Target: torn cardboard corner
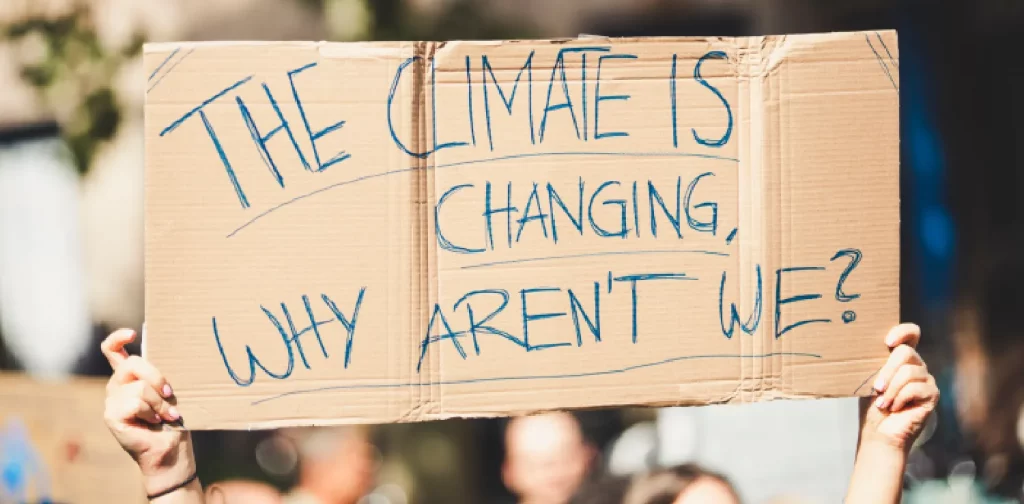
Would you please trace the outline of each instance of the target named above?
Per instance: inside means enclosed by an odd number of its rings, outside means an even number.
[[[199,429],[409,421],[511,414],[538,410],[623,405],[681,405],[868,394],[865,384],[887,356],[882,337],[899,318],[899,224],[898,54],[894,31],[741,38],[594,39],[490,42],[195,44],[147,46],[146,159],[146,355],[171,379],[188,426]]]
[[[0,487],[0,502],[70,502],[87,504],[126,503],[144,503],[146,499],[138,467],[112,436],[103,421],[105,381],[81,378],[61,383],[37,382],[26,376],[0,373],[0,460],[5,470],[5,478]]]

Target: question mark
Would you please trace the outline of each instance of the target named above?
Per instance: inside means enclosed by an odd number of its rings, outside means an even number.
[[[839,277],[835,293],[835,297],[837,301],[846,303],[851,301],[860,297],[860,294],[848,294],[843,291],[843,286],[849,275],[859,264],[863,256],[862,252],[858,249],[841,249],[833,256],[830,261],[834,261],[841,257],[848,257],[850,261]],[[856,313],[851,310],[845,310],[842,315],[843,323],[850,323],[856,320]]]

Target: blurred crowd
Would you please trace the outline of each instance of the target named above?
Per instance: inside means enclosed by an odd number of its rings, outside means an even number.
[[[142,235],[144,73],[141,61],[142,42],[174,40],[331,40],[571,37],[585,32],[606,35],[729,35],[896,28],[900,36],[902,255],[902,319],[920,321],[926,336],[920,349],[943,389],[939,412],[909,456],[907,503],[998,503],[1024,500],[1024,335],[1016,317],[1024,302],[1024,260],[1019,253],[1024,227],[1024,57],[1024,2],[977,0],[817,2],[813,0],[556,0],[149,0],[0,0],[0,369],[26,371],[34,376],[109,375],[109,367],[91,350],[111,327],[140,327],[143,318]],[[670,411],[615,411],[596,416],[553,414],[501,421],[446,421],[420,425],[283,431],[267,433],[201,433],[200,472],[212,502],[405,504],[422,502],[629,503],[768,502],[777,495],[749,494],[751,472],[807,465],[794,473],[806,487],[845,482],[850,466],[822,467],[810,453],[838,437],[829,459],[852,459],[857,418],[845,424],[833,419],[855,416],[856,404],[848,401],[787,410],[714,408],[687,416]],[[772,447],[770,432],[757,442],[745,437],[744,416],[757,414],[759,419],[786,418],[813,441],[786,454]],[[690,448],[717,426],[716,440],[731,428],[737,441],[714,453]],[[704,463],[741,444],[751,450],[730,465]],[[672,422],[672,438],[660,426]]]
[[[739,496],[725,477],[690,464],[655,470],[628,477],[607,475],[602,472],[595,447],[586,440],[578,420],[570,413],[558,412],[511,419],[505,431],[505,458],[502,468],[502,480],[514,496],[509,503],[531,504],[739,504]],[[364,428],[341,427],[290,432],[286,434],[298,447],[300,470],[296,485],[284,495],[266,483],[243,480],[225,480],[206,487],[208,501],[214,503],[287,504],[358,504],[372,490],[374,479],[374,451]]]

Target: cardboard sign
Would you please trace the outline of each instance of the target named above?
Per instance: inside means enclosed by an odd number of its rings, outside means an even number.
[[[358,43],[224,43],[147,45],[146,275],[147,355],[171,379],[190,428],[264,428],[285,425],[412,421],[608,405],[678,405],[860,394],[887,354],[882,339],[899,314],[898,64],[895,32],[741,38],[586,39],[549,41]]]
[[[41,383],[22,375],[0,374],[0,468],[4,477],[0,479],[0,503],[42,502],[83,504],[138,503],[147,502],[139,469],[128,454],[123,451],[104,424],[105,380],[79,379],[63,383]]]

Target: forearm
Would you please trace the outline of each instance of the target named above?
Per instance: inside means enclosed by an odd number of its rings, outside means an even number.
[[[862,442],[859,448],[846,499],[844,504],[898,504],[901,500],[904,473],[907,455],[902,449],[883,442]]]

